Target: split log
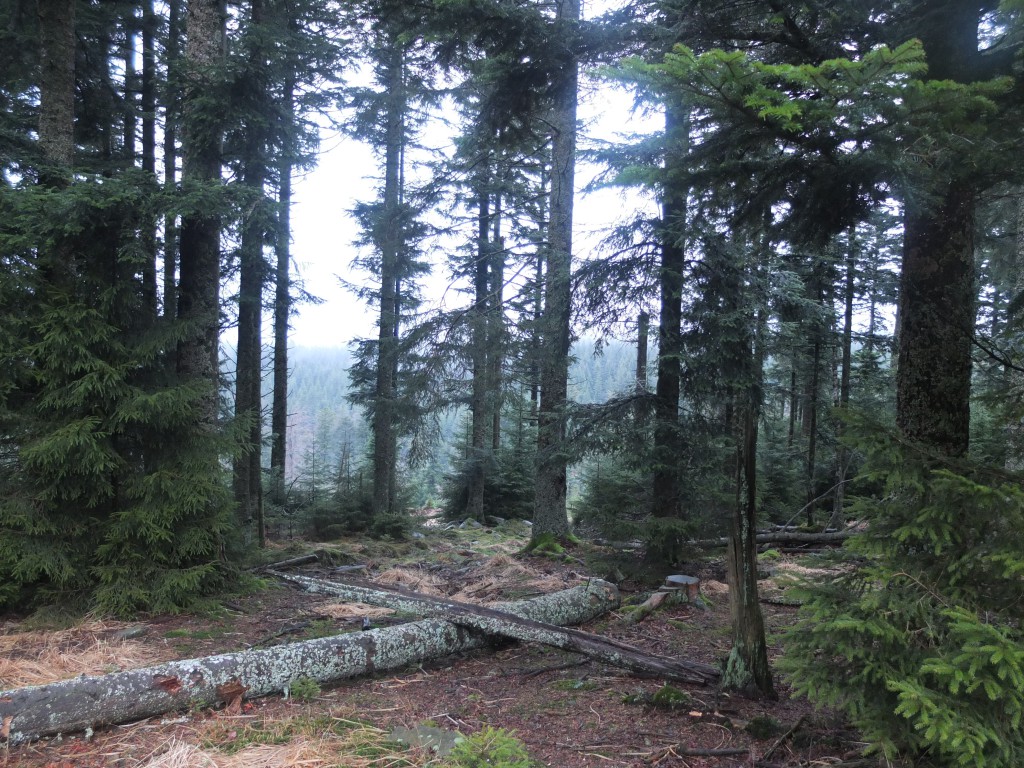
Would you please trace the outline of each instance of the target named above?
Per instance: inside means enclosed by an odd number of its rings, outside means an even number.
[[[396,669],[411,663],[484,647],[488,639],[482,634],[437,618],[392,627],[310,640],[268,648],[166,663],[147,668],[69,680],[0,692],[0,739],[16,744],[59,733],[65,734],[104,725],[136,721],[174,710],[228,703],[242,695],[253,698],[285,690],[302,677],[323,684],[374,672]],[[593,619],[618,605],[617,589],[603,581],[507,605],[511,612],[565,624],[582,623]]]
[[[634,672],[686,683],[709,684],[718,680],[720,672],[717,667],[687,660],[662,657],[599,635],[564,628],[517,610],[513,612],[508,609],[516,604],[499,604],[492,608],[440,598],[391,587],[384,587],[367,582],[357,584],[330,582],[303,576],[275,573],[277,577],[315,593],[332,595],[343,599],[392,608],[399,611],[441,617],[457,625],[521,641],[534,642],[586,655],[597,660]],[[594,582],[615,589],[606,582],[594,580]]]

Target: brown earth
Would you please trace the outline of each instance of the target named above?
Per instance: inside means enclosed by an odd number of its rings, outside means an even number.
[[[668,709],[651,703],[663,681],[642,679],[562,651],[496,641],[494,648],[426,663],[398,674],[349,681],[311,694],[306,702],[273,697],[246,703],[239,711],[193,711],[104,730],[0,750],[0,765],[30,768],[170,768],[196,766],[280,768],[287,766],[439,766],[443,761],[422,750],[404,749],[387,741],[393,727],[430,725],[468,735],[488,725],[514,732],[540,764],[561,768],[649,766],[672,767],[833,765],[863,748],[832,714],[816,712],[805,699],[791,697],[784,683],[778,683],[779,701],[756,701],[697,686],[683,686],[687,699]],[[224,602],[224,610],[212,615],[154,616],[133,624],[87,621],[67,630],[27,631],[24,620],[0,623],[0,690],[20,685],[290,641],[359,628],[365,615],[376,627],[400,621],[373,607],[347,605],[271,583],[268,587]],[[585,544],[565,558],[518,556],[526,537],[517,528],[518,537],[481,530],[433,532],[408,544],[353,543],[325,548],[319,564],[298,571],[322,578],[342,578],[325,559],[366,565],[356,575],[433,594],[483,602],[517,599],[573,586],[588,575],[600,576],[614,554]],[[722,583],[721,564],[711,561],[687,570],[700,577],[707,607],[680,603],[659,610],[641,623],[631,622],[626,607],[583,628],[659,654],[718,664],[730,648],[727,586]],[[775,576],[763,582],[767,631],[775,654],[778,633],[792,621],[796,608],[784,605],[778,584],[790,563],[774,563]],[[626,579],[619,584],[627,604],[646,597],[642,583]],[[738,755],[699,755],[700,750],[745,749]],[[280,560],[298,551],[294,545],[268,555]],[[341,740],[359,741],[342,749]]]

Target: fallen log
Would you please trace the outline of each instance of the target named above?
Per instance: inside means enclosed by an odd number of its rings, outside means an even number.
[[[251,567],[246,570],[257,572],[261,572],[274,569],[278,569],[292,567],[317,562],[319,559],[318,554],[313,553],[281,561]]]
[[[4,691],[0,692],[0,740],[15,744],[54,734],[66,734],[106,725],[140,720],[174,710],[229,703],[241,696],[254,698],[285,690],[302,677],[324,684],[365,674],[395,669],[408,664],[483,647],[488,642],[485,635],[437,618],[392,627],[315,639],[267,648],[166,663],[151,667]],[[618,605],[617,589],[606,582],[597,582],[505,606],[509,612],[566,624],[580,623],[594,619]]]
[[[816,533],[788,531],[779,531],[755,534],[755,543],[764,544],[802,543],[821,544],[828,544],[839,543],[853,536],[857,531],[846,530],[821,533]],[[700,547],[707,547],[726,546],[729,541],[726,537],[713,539],[691,540],[690,545]]]
[[[594,634],[565,628],[519,611],[511,612],[508,604],[488,607],[440,598],[393,587],[385,587],[368,582],[352,583],[330,582],[303,576],[279,573],[272,575],[312,592],[416,614],[436,616],[461,626],[521,641],[534,642],[586,655],[597,660],[634,672],[686,683],[709,684],[718,680],[720,673],[718,667],[682,659],[673,659],[648,653],[635,647]]]

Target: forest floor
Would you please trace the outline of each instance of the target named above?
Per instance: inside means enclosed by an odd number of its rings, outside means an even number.
[[[827,766],[857,755],[864,746],[836,715],[814,709],[805,699],[791,697],[784,681],[777,681],[779,701],[756,701],[704,687],[680,685],[668,708],[654,702],[663,681],[640,678],[577,655],[539,646],[499,643],[492,648],[425,663],[396,673],[347,681],[331,687],[246,702],[240,711],[192,711],[99,730],[88,739],[79,734],[18,747],[0,747],[0,765],[28,768],[278,768],[440,766],[445,762],[429,750],[399,745],[397,728],[435,729],[468,735],[488,726],[514,732],[539,764],[558,768],[658,766],[662,768],[721,766]],[[365,565],[358,577],[467,601],[516,600],[577,585],[587,577],[635,572],[619,582],[625,607],[583,628],[657,654],[718,664],[730,649],[728,593],[720,560],[712,558],[676,571],[701,577],[704,606],[681,603],[660,609],[638,624],[628,606],[642,601],[666,574],[636,574],[636,557],[585,543],[565,556],[521,556],[529,528],[512,522],[497,529],[432,530],[407,542],[351,541],[326,545],[288,542],[273,546],[267,560],[277,560],[318,549],[321,561],[294,571],[329,579],[339,564]],[[131,624],[87,619],[63,630],[0,616],[0,689],[292,641],[359,629],[366,615],[376,627],[398,622],[377,610],[303,593],[274,582],[223,602],[221,609],[200,615],[152,616]],[[795,572],[814,573],[812,559],[787,556],[765,561],[762,597],[771,652],[777,655],[781,631],[794,620],[796,608],[783,604],[785,581]],[[698,755],[699,750],[744,749],[737,755]]]

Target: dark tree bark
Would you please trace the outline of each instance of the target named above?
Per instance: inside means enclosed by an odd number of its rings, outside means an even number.
[[[178,318],[184,325],[185,335],[177,347],[177,371],[184,380],[209,382],[205,408],[205,418],[210,424],[215,421],[217,413],[217,394],[216,390],[219,322],[220,233],[221,225],[219,217],[206,211],[196,209],[183,216],[180,238],[180,279],[178,291]],[[218,117],[210,112],[209,92],[214,86],[211,73],[223,57],[225,12],[222,0],[190,0],[187,9],[186,83],[183,98],[183,181],[186,186],[212,183],[219,180],[221,171],[221,130]]]
[[[260,547],[265,546],[265,527],[263,522],[261,468],[262,426],[262,348],[263,290],[266,280],[266,267],[263,252],[269,217],[265,216],[264,190],[269,176],[269,140],[264,124],[265,116],[271,112],[267,63],[274,54],[263,42],[264,0],[251,0],[249,21],[255,31],[249,46],[247,80],[251,96],[243,159],[243,182],[255,199],[241,225],[238,321],[238,336],[236,360],[235,416],[247,421],[248,430],[243,453],[234,460],[234,488],[239,518],[244,525],[255,524]]]
[[[404,244],[401,220],[402,162],[404,151],[407,102],[404,67],[404,53],[396,35],[392,34],[389,43],[392,47],[388,57],[382,84],[388,95],[385,119],[385,165],[382,220],[376,225],[380,229],[381,281],[377,366],[373,418],[373,515],[380,516],[393,513],[395,504],[394,494],[397,456],[396,395],[398,356],[398,293],[400,274],[400,261]]]
[[[533,538],[545,535],[566,536],[570,530],[566,504],[567,476],[567,457],[565,441],[570,339],[571,303],[572,233],[575,169],[578,68],[576,59],[565,61],[555,88],[555,103],[551,117],[552,139],[552,166],[547,258],[544,286],[544,306],[541,318],[540,394]],[[557,19],[568,31],[580,18],[579,0],[562,0],[557,6]]]
[[[178,90],[173,83],[177,72],[180,53],[181,0],[168,0],[168,29],[165,47],[165,67],[167,71],[164,98],[163,169],[165,190],[171,192],[177,184],[177,125],[180,102]],[[177,310],[177,286],[176,277],[178,261],[178,244],[179,234],[177,217],[171,212],[164,215],[163,230],[163,311],[166,318],[175,317]]]
[[[153,0],[143,0],[141,25],[142,41],[142,68],[140,86],[141,128],[141,158],[142,170],[156,179],[156,84],[157,76],[155,43],[157,18],[153,6]],[[157,220],[148,219],[142,223],[143,248],[147,258],[142,273],[142,291],[144,306],[152,318],[156,317],[158,309],[157,276]]]
[[[504,241],[501,228],[502,218],[502,196],[498,192],[494,197],[493,211],[491,216],[492,228],[489,256],[489,286],[488,337],[489,405],[491,412],[491,449],[495,454],[501,448],[503,394],[502,367],[505,353],[504,300],[504,282],[505,264]]]
[[[468,452],[469,480],[469,490],[466,514],[473,519],[483,520],[487,432],[491,420],[488,405],[489,380],[488,327],[488,317],[490,206],[490,195],[488,189],[490,185],[489,163],[482,161],[477,181],[477,239],[473,270],[474,302],[470,311],[472,372],[471,413],[471,438]]]
[[[291,210],[293,161],[292,156],[294,138],[293,131],[288,129],[278,166],[279,183],[277,225],[275,244],[276,266],[275,284],[274,331],[273,398],[271,420],[271,453],[270,460],[272,499],[276,505],[285,504],[285,469],[287,457],[288,411],[288,333],[292,301],[290,279]],[[290,120],[294,110],[295,77],[292,71],[286,75],[283,93],[282,113]]]
[[[898,361],[897,370],[897,425],[904,436],[952,457],[966,454],[969,442],[971,374],[971,346],[976,310],[974,239],[976,184],[967,172],[937,181],[928,201],[911,199],[905,202],[903,263],[900,280]],[[954,3],[943,0],[926,0],[915,7],[908,35],[921,39],[929,63],[928,77],[966,83],[1012,73],[1012,58],[984,54],[979,50],[978,27],[992,5],[982,0]]]
[[[760,606],[757,583],[757,494],[756,487],[757,465],[757,427],[761,405],[763,359],[759,351],[762,321],[760,314],[756,322],[758,333],[733,342],[740,346],[738,359],[743,361],[747,367],[745,379],[740,385],[733,411],[736,442],[735,488],[736,496],[730,521],[730,534],[727,546],[726,560],[733,644],[722,679],[723,687],[739,689],[776,699],[768,658],[763,615]]]
[[[41,181],[54,186],[65,186],[70,176],[74,153],[75,32],[75,0],[40,0],[38,7],[39,38],[41,67],[39,86],[39,143],[46,165],[41,174]]]
[[[671,148],[666,157],[667,178],[662,194],[661,262],[659,266],[660,306],[658,338],[657,377],[654,405],[654,433],[652,489],[652,515],[661,518],[675,518],[682,514],[680,502],[679,459],[682,453],[682,439],[679,422],[679,408],[681,381],[682,338],[681,331],[688,190],[671,181],[674,168],[686,162],[689,140],[689,114],[683,105],[672,102],[666,104],[666,138]]]
[[[635,393],[639,398],[648,393],[648,354],[650,323],[650,316],[646,311],[638,314],[637,327],[637,353],[634,380]],[[641,430],[646,426],[648,419],[647,406],[645,402],[638,400],[634,412],[634,419],[637,429]]]
[[[975,317],[974,212],[974,190],[968,181],[959,181],[948,186],[938,207],[921,209],[908,206],[904,220],[904,250],[900,286],[900,326],[897,373],[897,425],[905,437],[928,445],[949,456],[961,456],[967,452],[969,439],[971,358],[970,353]]]
[[[845,275],[840,384],[838,405],[842,411],[849,406],[851,385],[852,350],[852,338],[855,292],[855,280],[857,264],[857,241],[856,226],[850,226]],[[839,420],[836,427],[836,438],[838,442],[836,484],[832,516],[828,527],[832,528],[839,527],[843,519],[844,492],[849,454],[843,439],[843,421]]]

